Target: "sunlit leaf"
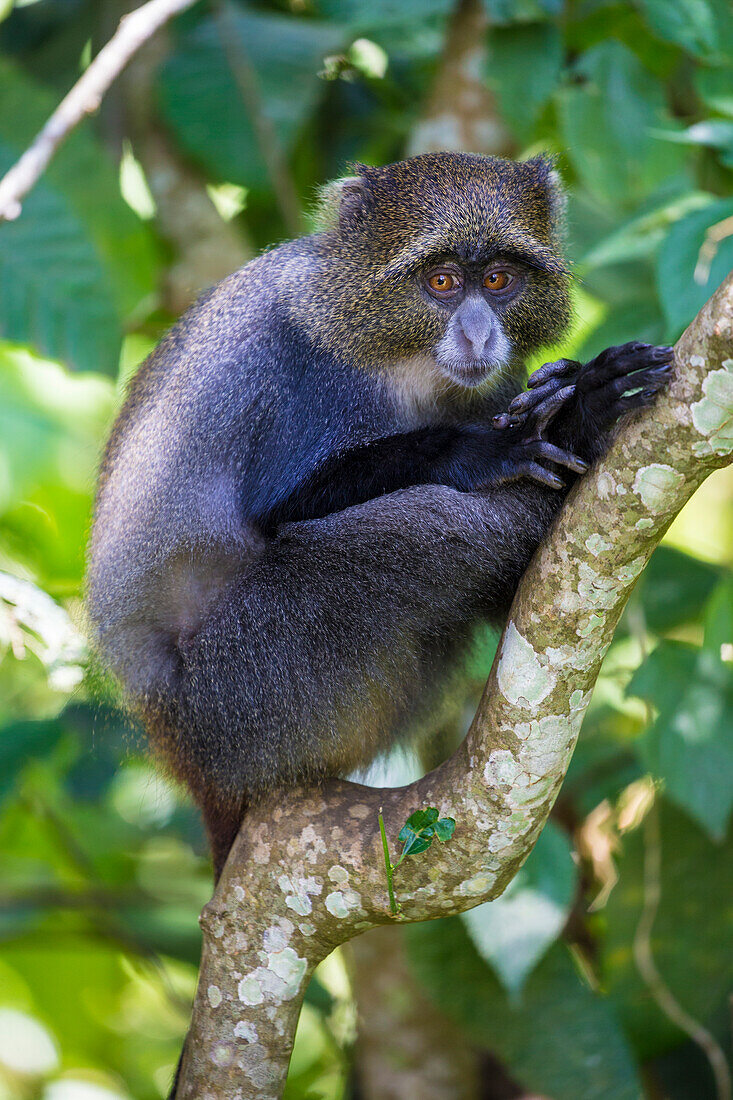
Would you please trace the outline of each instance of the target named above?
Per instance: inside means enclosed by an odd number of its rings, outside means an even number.
[[[678,641],[662,641],[636,672],[627,691],[652,703],[658,712],[658,717],[639,744],[639,751],[652,774],[661,778],[670,797],[689,813],[717,840],[724,835],[733,803],[733,737],[733,666],[721,660],[720,645],[701,649]],[[709,636],[717,639],[726,620],[721,612],[727,609],[727,624],[721,632],[733,638],[733,611],[730,586],[726,585],[724,597],[715,595]]]
[[[659,252],[657,263],[657,278],[660,298],[667,320],[669,338],[674,340],[692,319],[733,267],[733,235],[727,236],[714,246],[706,264],[701,254],[707,231],[733,214],[733,200],[727,199],[714,202],[700,210],[691,212],[672,227]]]
[[[544,1096],[575,1100],[638,1100],[642,1090],[626,1041],[607,1001],[587,988],[574,968],[565,945],[555,944],[529,978],[518,1001],[512,1001],[474,947],[458,917],[408,926],[405,931],[412,968],[440,1010],[448,1014],[469,1038],[494,1052],[507,1067],[513,1079],[526,1089]]]
[[[479,953],[496,971],[506,989],[512,992],[519,990],[538,961],[560,933],[566,921],[575,890],[576,874],[571,855],[571,848],[565,835],[551,821],[544,828],[535,847],[524,865],[501,897],[464,913],[462,918]]]
[[[651,27],[664,39],[674,41],[691,53],[704,56],[714,53],[718,46],[718,31],[713,7],[705,0],[640,0],[641,7]]]
[[[654,138],[650,132],[666,120],[661,88],[630,51],[617,42],[610,40],[590,49],[578,59],[574,69],[583,82],[563,88],[558,99],[563,140],[569,156],[583,183],[597,199],[621,209],[632,209],[651,190],[678,174],[681,180],[685,178],[684,151],[678,147]]]
[[[76,129],[59,148],[39,184],[24,201],[20,219],[0,226],[0,254],[5,264],[17,265],[18,295],[26,293],[25,284],[40,282],[45,265],[48,271],[48,288],[31,312],[40,308],[66,312],[68,296],[89,297],[89,305],[80,300],[68,313],[68,321],[56,320],[56,338],[60,348],[41,346],[41,351],[58,358],[65,357],[63,342],[83,349],[93,341],[107,341],[98,349],[68,360],[87,369],[114,371],[119,351],[119,323],[155,291],[155,247],[149,231],[121,198],[118,171],[105,149],[94,140],[87,125]],[[0,58],[0,159],[3,172],[23,152],[57,105],[57,95],[28,77],[21,69]],[[61,282],[64,271],[69,285],[65,293]],[[35,325],[44,323],[36,316]]]

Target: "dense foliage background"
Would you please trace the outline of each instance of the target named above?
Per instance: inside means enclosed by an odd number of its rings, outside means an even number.
[[[266,245],[303,230],[316,187],[352,161],[387,162],[432,144],[527,156],[541,148],[555,151],[569,188],[568,247],[575,266],[576,327],[563,349],[581,356],[630,338],[673,342],[733,264],[733,15],[728,0],[485,0],[298,0],[253,4],[201,2],[160,35],[112,90],[97,116],[69,139],[14,221],[0,231],[0,1100],[150,1100],[165,1095],[187,1020],[199,948],[197,915],[211,888],[199,820],[183,795],[154,774],[138,738],[88,665],[79,630],[84,550],[96,458],[127,376],[198,289],[218,279]],[[560,1100],[723,1097],[703,1050],[730,1049],[729,997],[733,978],[733,839],[729,832],[733,785],[733,471],[712,477],[673,526],[644,575],[606,661],[566,784],[538,847],[505,897],[462,918],[416,926],[404,936],[415,986],[446,1014],[446,1028],[482,1054],[480,1096],[498,1098],[534,1093]],[[10,166],[131,4],[105,0],[0,0],[0,172]],[[288,1099],[368,1097],[354,1068],[354,1001],[339,951],[311,985],[291,1068]],[[477,689],[489,666],[489,639],[475,666]]]

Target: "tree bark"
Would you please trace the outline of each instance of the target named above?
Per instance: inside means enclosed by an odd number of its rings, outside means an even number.
[[[413,129],[407,151],[410,156],[425,152],[449,150],[494,155],[508,156],[513,153],[514,143],[499,114],[495,96],[488,86],[485,77],[490,51],[490,33],[488,16],[481,0],[459,0],[452,13],[444,48],[421,119]]]
[[[355,1066],[362,1100],[479,1100],[479,1062],[477,1053],[457,1026],[436,1008],[412,976],[405,954],[402,934],[397,928],[381,927],[356,938],[346,951],[357,1009],[357,1038],[355,1050]]]
[[[379,790],[335,780],[321,787],[279,791],[247,815],[214,896],[203,912],[204,949],[192,1023],[181,1073],[178,1100],[234,1097],[271,1100],[282,1095],[299,1008],[308,979],[318,962],[336,946],[377,925],[422,920],[461,912],[501,894],[533,847],[562,783],[602,660],[624,606],[651,553],[672,520],[706,476],[733,461],[733,275],[706,305],[676,346],[674,380],[655,406],[625,423],[608,455],[579,482],[520,584],[481,703],[466,740],[452,758],[419,781],[401,789]],[[395,888],[402,911],[391,915],[378,823],[381,806],[394,859],[399,830],[411,812],[430,805],[457,821],[453,839],[405,862],[395,874]]]

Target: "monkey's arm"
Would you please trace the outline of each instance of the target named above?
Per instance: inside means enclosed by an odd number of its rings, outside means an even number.
[[[257,521],[262,530],[272,533],[279,523],[320,518],[410,486],[434,484],[445,485],[465,492],[493,488],[523,478],[529,478],[552,489],[562,488],[562,481],[541,463],[551,461],[580,474],[588,468],[583,461],[541,438],[539,425],[533,422],[534,434],[528,431],[528,418],[524,418],[520,431],[502,431],[487,425],[437,426],[380,438],[334,456],[323,463],[292,492]]]

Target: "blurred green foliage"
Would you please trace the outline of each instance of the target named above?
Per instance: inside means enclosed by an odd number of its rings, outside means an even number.
[[[188,801],[150,768],[139,737],[90,670],[82,683],[81,601],[84,553],[96,459],[126,376],[171,320],[163,291],[177,248],[149,199],[134,201],[145,171],[119,172],[138,150],[114,88],[98,117],[70,136],[14,221],[0,231],[0,1100],[153,1099],[165,1095],[187,1020],[199,948],[197,915],[209,892],[209,871],[199,822]],[[650,955],[667,992],[725,1046],[725,1002],[733,981],[730,821],[733,791],[733,479],[729,471],[711,478],[679,518],[641,580],[608,657],[556,810],[534,853],[505,897],[465,917],[408,929],[415,976],[474,1044],[490,1049],[518,1085],[559,1100],[716,1097],[706,1058],[681,1029],[642,958]],[[580,357],[625,339],[674,340],[733,264],[733,236],[722,223],[733,215],[733,13],[727,0],[484,0],[491,23],[481,78],[492,92],[517,156],[554,150],[569,189],[568,237],[576,278],[576,329],[564,346]],[[386,162],[403,156],[427,102],[455,8],[449,0],[312,0],[239,3],[198,5],[173,24],[149,106],[157,133],[215,198],[246,246],[257,250],[287,235],[294,219],[284,194],[306,212],[319,185],[354,161]],[[0,172],[13,162],[130,4],[91,0],[5,1],[0,8]],[[311,986],[286,1090],[289,1100],[351,1097],[352,1005],[342,964],[335,955]],[[490,663],[494,644],[487,638],[472,660],[478,686]],[[646,940],[641,916],[658,886],[660,904]]]

